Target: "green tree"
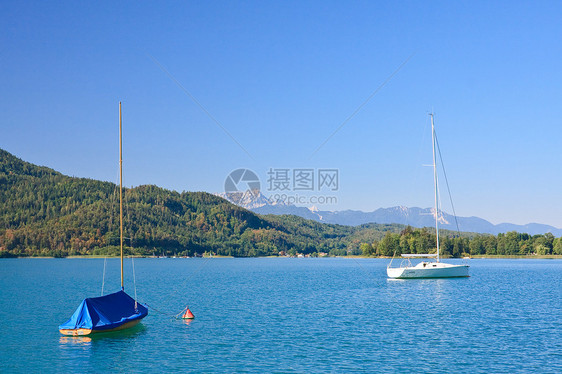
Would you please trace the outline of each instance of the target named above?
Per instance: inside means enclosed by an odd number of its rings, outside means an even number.
[[[384,256],[393,256],[394,254],[401,255],[400,250],[400,235],[387,232],[383,239],[379,243],[379,253]]]
[[[376,253],[375,252],[371,244],[367,243],[362,243],[360,246],[361,253],[365,256],[372,256]]]
[[[560,255],[562,255],[562,237],[561,237],[554,240],[553,250],[553,254]]]
[[[483,236],[478,235],[471,239],[469,245],[469,250],[471,255],[480,255],[485,253],[484,240]]]

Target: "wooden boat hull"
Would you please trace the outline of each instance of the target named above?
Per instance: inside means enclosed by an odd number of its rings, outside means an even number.
[[[71,336],[85,336],[93,334],[113,332],[126,329],[131,328],[137,325],[142,319],[136,319],[138,320],[129,321],[121,325],[111,329],[98,330],[81,328],[75,329],[59,329],[59,332],[64,335]]]

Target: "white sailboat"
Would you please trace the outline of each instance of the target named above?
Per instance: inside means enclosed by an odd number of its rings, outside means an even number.
[[[436,141],[433,114],[430,114],[431,118],[432,134],[433,163],[434,175],[435,218],[436,236],[436,253],[432,254],[401,254],[404,259],[400,267],[392,267],[392,259],[387,268],[387,274],[389,278],[401,279],[416,278],[438,278],[465,277],[469,276],[469,265],[458,265],[440,262],[439,234],[438,219],[439,215],[438,196],[438,177],[436,165]],[[414,266],[409,262],[413,258],[435,258],[435,261],[423,261]]]

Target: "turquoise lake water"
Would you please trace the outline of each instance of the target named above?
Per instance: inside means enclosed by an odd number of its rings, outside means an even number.
[[[517,373],[521,372],[562,373],[562,260],[469,260],[471,278],[422,280],[387,280],[385,270],[388,260],[374,259],[288,259],[284,258],[238,259],[138,259],[134,261],[138,298],[153,307],[140,326],[129,331],[86,338],[62,337],[56,328],[70,317],[83,298],[101,295],[104,259],[0,259],[0,372],[232,372],[281,373],[338,372]],[[105,289],[108,294],[119,289],[119,260],[107,260]],[[180,312],[188,304],[197,318],[189,323],[169,316]],[[126,260],[126,291],[134,297],[131,260]]]

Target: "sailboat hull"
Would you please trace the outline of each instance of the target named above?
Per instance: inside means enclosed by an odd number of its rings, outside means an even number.
[[[141,317],[138,320],[130,321],[123,324],[117,327],[109,329],[101,330],[96,330],[83,328],[73,329],[60,329],[59,332],[64,335],[71,336],[84,336],[91,335],[97,333],[102,333],[113,332],[131,328],[137,325],[141,321]]]
[[[431,278],[444,278],[465,277],[469,276],[469,265],[456,265],[443,263],[429,262],[431,263],[424,262],[415,266],[394,268],[387,268],[387,274],[389,278],[400,279]]]

